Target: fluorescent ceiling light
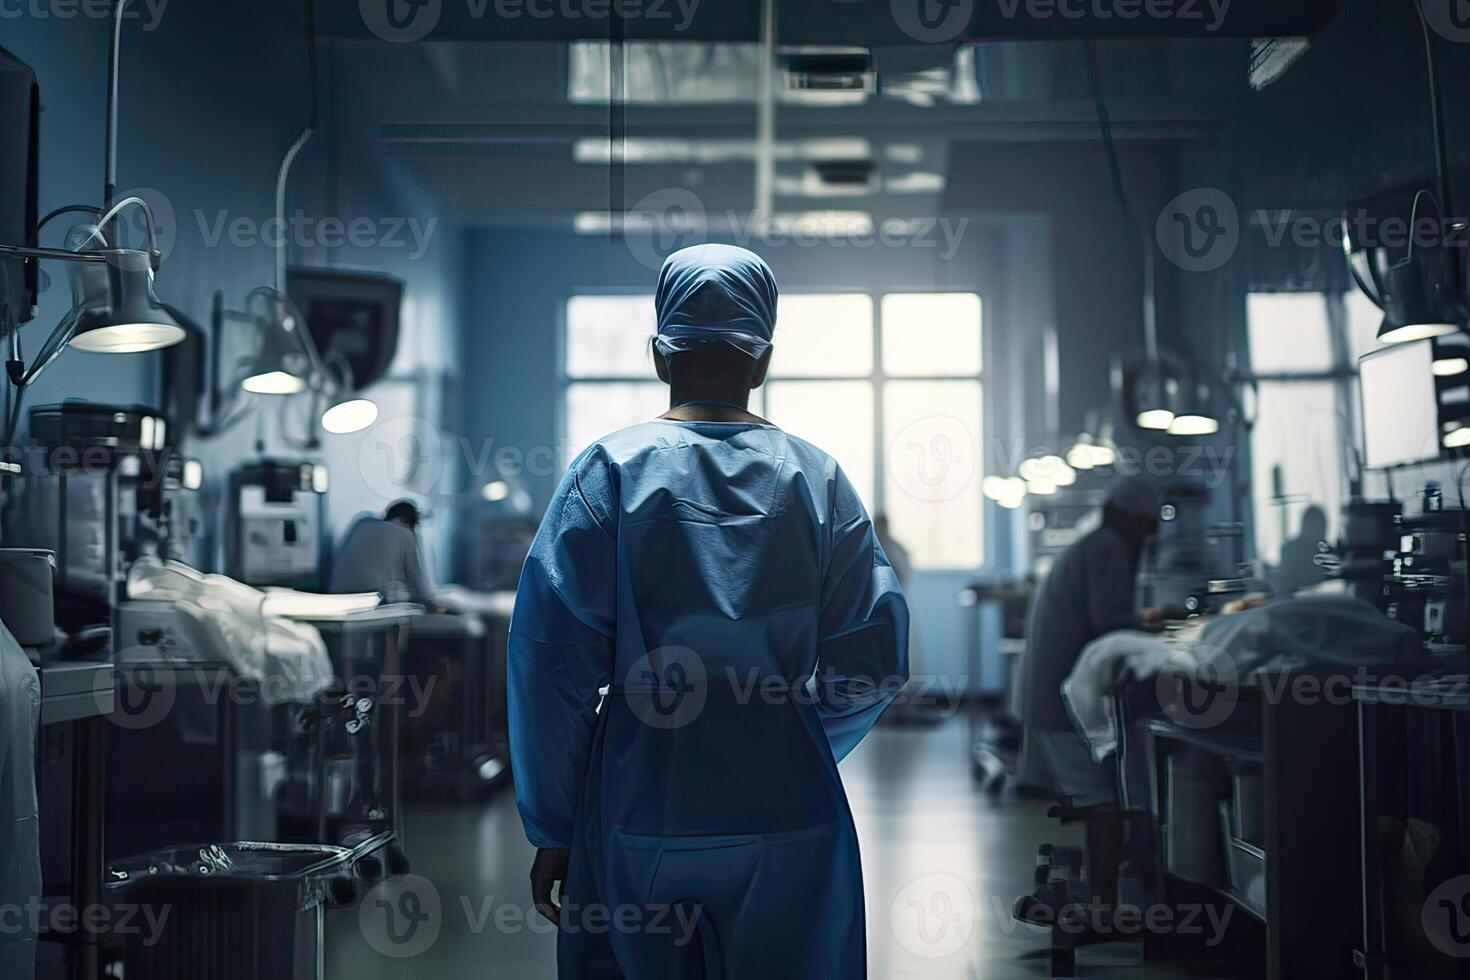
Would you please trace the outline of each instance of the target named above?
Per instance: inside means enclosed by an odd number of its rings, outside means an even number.
[[[683,139],[679,138],[630,137],[616,143],[604,137],[584,137],[573,142],[574,162],[595,165],[608,165],[616,154],[626,164],[718,164],[753,162],[757,155],[757,141],[748,138]],[[872,147],[868,140],[855,137],[835,137],[777,141],[773,144],[773,158],[779,162],[813,162],[872,158]]]
[[[773,231],[795,235],[835,238],[842,237],[863,237],[872,235],[874,230],[873,220],[869,212],[856,210],[815,210],[809,211],[774,215],[769,225]]]
[[[942,192],[946,185],[945,177],[941,174],[924,171],[914,171],[898,176],[888,177],[883,180],[883,188],[887,193],[902,194],[935,193]]]

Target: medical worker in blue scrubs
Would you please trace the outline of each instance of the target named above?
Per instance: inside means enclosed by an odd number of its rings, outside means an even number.
[[[763,383],[770,360],[778,290],[767,264],[748,250],[712,243],[669,255],[657,281],[655,367],[672,394],[667,414],[600,439],[574,461],[552,500],[522,572],[511,629],[508,675],[512,755],[518,805],[529,840],[539,849],[531,874],[536,907],[558,924],[561,978],[812,980],[865,977],[864,901],[857,839],[837,764],[865,735],[907,678],[908,608],[862,503],[832,457],[747,411],[750,391]]]

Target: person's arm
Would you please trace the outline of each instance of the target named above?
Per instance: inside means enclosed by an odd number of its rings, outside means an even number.
[[[1152,623],[1153,611],[1140,611],[1137,607],[1137,568],[1129,553],[1127,545],[1118,536],[1103,536],[1094,538],[1096,549],[1087,564],[1088,578],[1088,611],[1095,636],[1126,629],[1148,629]]]
[[[835,759],[839,762],[860,742],[908,679],[908,610],[897,577],[878,543],[866,511],[844,474],[838,469],[832,510],[831,553],[823,587],[815,684],[818,711]]]
[[[571,847],[574,821],[584,778],[600,700],[599,690],[609,682],[614,654],[616,577],[616,509],[611,470],[594,448],[574,462],[549,507],[523,567],[510,630],[508,653],[508,722],[517,804],[527,837],[537,848],[563,851]],[[565,873],[566,855],[539,855],[533,874],[534,898],[548,918],[556,919],[547,867]]]
[[[410,531],[410,539],[406,549],[404,575],[410,601],[434,609],[438,608],[434,596],[434,588],[424,562],[422,545],[417,531]]]

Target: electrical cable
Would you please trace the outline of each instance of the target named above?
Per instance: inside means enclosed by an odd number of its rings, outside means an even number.
[[[36,244],[39,232],[43,228],[51,221],[64,214],[71,213],[84,213],[89,214],[96,218],[102,216],[103,208],[89,205],[66,205],[57,208],[48,213],[39,220],[35,227],[36,234],[32,236],[32,244]]]
[[[1126,222],[1134,237],[1135,244],[1143,242],[1144,236],[1130,204],[1123,181],[1109,114],[1102,92],[1101,75],[1094,43],[1087,40],[1084,48],[1088,73],[1103,144],[1106,152],[1114,194]]]

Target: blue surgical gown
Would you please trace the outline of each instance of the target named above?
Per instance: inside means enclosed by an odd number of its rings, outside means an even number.
[[[769,425],[656,420],[621,431],[598,442],[575,460],[549,507],[521,575],[509,646],[509,722],[518,807],[532,844],[572,849],[559,934],[560,976],[660,980],[689,977],[821,980],[865,976],[864,906],[857,839],[836,764],[860,741],[907,678],[908,609],[860,500],[834,460],[816,448]]]

